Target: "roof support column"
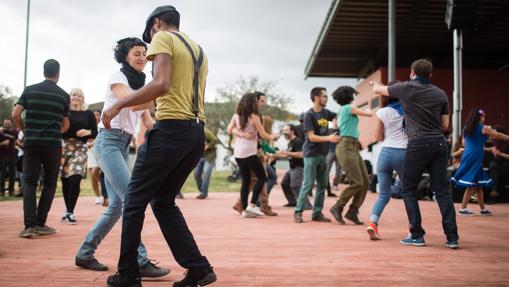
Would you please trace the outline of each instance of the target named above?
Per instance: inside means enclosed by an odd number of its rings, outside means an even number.
[[[395,53],[396,45],[396,5],[395,0],[388,0],[389,3],[388,8],[389,9],[388,14],[388,82],[395,80],[395,67],[396,57]]]
[[[460,139],[461,133],[461,122],[462,100],[462,60],[463,40],[462,30],[454,29],[453,32],[453,48],[454,68],[453,66],[454,74],[453,104],[452,127],[453,142]]]

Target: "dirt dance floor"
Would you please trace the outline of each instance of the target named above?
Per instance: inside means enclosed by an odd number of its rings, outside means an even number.
[[[421,202],[424,226],[427,232],[427,247],[412,247],[399,245],[399,240],[406,236],[406,216],[402,200],[392,200],[382,217],[380,230],[384,240],[375,242],[369,241],[364,226],[344,225],[310,222],[310,212],[304,214],[305,224],[293,223],[292,209],[282,207],[285,201],[278,185],[271,195],[271,204],[279,216],[256,219],[242,219],[231,207],[238,194],[234,193],[211,193],[209,199],[203,201],[195,199],[196,194],[186,194],[186,199],[177,200],[201,249],[213,265],[218,276],[218,282],[214,286],[341,286],[509,286],[509,204],[488,206],[495,215],[491,217],[458,217],[461,249],[452,250],[445,248],[438,207],[435,202]],[[59,222],[64,206],[62,197],[55,199],[47,224],[57,229],[57,234],[33,239],[20,239],[18,234],[22,228],[22,201],[0,202],[0,286],[105,286],[106,277],[115,272],[119,252],[120,224],[115,227],[99,248],[96,257],[111,268],[109,272],[96,272],[77,268],[74,264],[74,256],[85,234],[104,209],[94,204],[92,198],[83,197],[79,200],[76,212],[78,224],[74,226]],[[168,250],[152,212],[148,209],[142,237],[151,258],[160,262],[160,266],[171,267],[171,274],[158,280],[144,280],[143,286],[171,286],[173,281],[182,277],[183,269],[177,265]],[[373,202],[376,198],[376,194],[369,194],[361,211],[361,219],[367,220]],[[334,202],[334,198],[326,198],[326,211]],[[471,206],[472,210],[478,211],[478,206]]]

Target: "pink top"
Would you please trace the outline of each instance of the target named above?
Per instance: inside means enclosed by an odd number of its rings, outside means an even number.
[[[255,127],[250,117],[248,122],[243,130],[241,128],[239,115],[234,113],[233,118],[235,123],[235,127],[240,130],[244,132],[250,132],[256,135],[253,139],[247,139],[243,137],[236,137],[234,145],[234,158],[246,158],[253,155],[257,155],[257,147],[258,141],[257,132]]]

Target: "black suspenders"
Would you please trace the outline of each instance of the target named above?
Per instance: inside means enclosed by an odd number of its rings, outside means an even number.
[[[199,120],[199,75],[204,56],[202,55],[204,54],[202,49],[199,45],[199,54],[197,59],[195,54],[193,50],[189,44],[182,35],[176,32],[172,31],[171,33],[178,37],[182,42],[190,53],[192,57],[194,69],[193,84],[193,108],[197,123]]]

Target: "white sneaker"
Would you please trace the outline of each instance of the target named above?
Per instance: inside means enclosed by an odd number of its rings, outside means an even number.
[[[73,213],[67,213],[66,218],[67,223],[70,225],[76,225],[77,223],[77,222]]]
[[[101,204],[102,202],[102,201],[101,197],[96,197],[95,200],[95,204]]]
[[[264,215],[263,211],[262,213],[259,207],[248,206],[245,211],[248,213],[250,213],[256,216],[264,216]]]
[[[241,216],[243,218],[254,218],[257,216],[253,214],[245,211],[242,211]]]

